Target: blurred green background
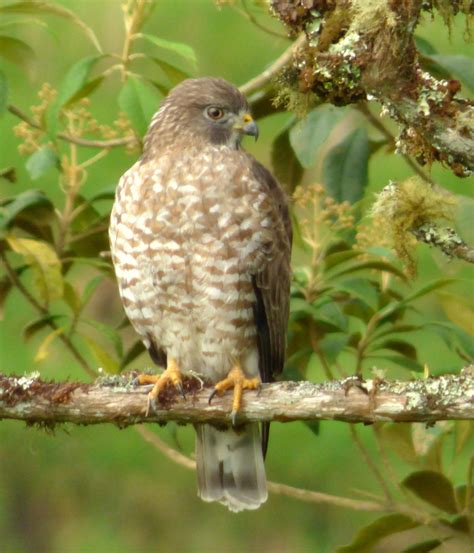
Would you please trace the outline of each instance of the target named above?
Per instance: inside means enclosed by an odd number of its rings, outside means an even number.
[[[194,473],[170,462],[132,429],[120,430],[110,426],[60,428],[51,434],[16,422],[2,421],[0,425],[0,553],[218,552],[329,553],[350,540],[358,527],[374,518],[374,514],[309,503],[274,494],[260,510],[233,515],[219,505],[207,505],[196,498]],[[160,0],[146,26],[147,33],[193,46],[198,60],[198,74],[221,76],[239,85],[260,73],[290,45],[283,28],[263,10],[248,3],[259,22],[281,36],[264,32],[244,16],[241,5],[217,7],[211,0]],[[345,424],[322,421],[318,437],[301,423],[273,425],[267,461],[268,479],[296,486],[342,496],[352,496],[355,489],[376,493],[378,489]],[[33,24],[19,24],[8,29],[8,34],[25,40],[34,50],[36,59],[29,74],[0,58],[1,69],[9,76],[11,102],[25,111],[37,101],[37,92],[44,81],[57,86],[67,69],[76,61],[95,52],[79,28],[69,22],[45,15],[48,28]],[[8,297],[0,326],[1,372],[20,374],[38,369],[45,378],[88,379],[62,347],[55,345],[49,358],[39,365],[33,361],[39,337],[25,347],[20,331],[31,319],[33,313],[16,291]],[[0,121],[0,168],[15,166],[18,177],[16,184],[0,181],[0,191],[5,197],[30,188],[40,188],[56,201],[62,198],[56,173],[49,173],[33,183],[25,168],[25,160],[17,151],[19,140],[11,133],[18,120],[8,113]],[[113,0],[62,1],[94,30],[106,52],[121,52],[123,40],[121,2]],[[117,148],[91,169],[83,192],[85,196],[111,188],[137,157]],[[456,18],[450,35],[440,19],[425,17],[417,34],[431,41],[440,53],[469,55],[469,47],[463,39],[464,21]],[[401,180],[413,174],[403,159],[380,150],[370,161],[366,205],[389,180]],[[419,276],[413,287],[445,272],[466,279],[457,289],[469,302],[471,273],[455,261],[449,264],[436,253],[422,246]],[[421,362],[428,362],[433,373],[460,368],[459,360],[436,338],[425,335],[417,339]],[[118,323],[123,316],[113,281],[103,283],[90,309],[90,315],[103,322]],[[245,145],[259,160],[269,166],[271,141],[289,118],[289,114],[279,114],[259,121],[261,140]],[[93,96],[91,109],[102,124],[115,120],[119,108],[112,100],[119,91],[119,79],[115,75]],[[462,209],[473,207],[468,194],[469,184],[435,164],[431,176],[451,191],[463,195]],[[193,429],[170,426],[152,429],[164,440],[192,455]],[[454,483],[464,479],[469,447],[458,458],[449,458]],[[379,460],[370,429],[360,428],[360,433],[374,459]],[[474,241],[472,218],[461,212],[465,238]],[[420,304],[435,317],[442,316],[440,306],[429,298]],[[398,476],[406,474],[409,465],[393,457]],[[137,367],[150,366],[149,358],[142,356],[133,365]],[[324,374],[316,367],[311,377],[322,380]],[[398,551],[393,545],[376,551]]]

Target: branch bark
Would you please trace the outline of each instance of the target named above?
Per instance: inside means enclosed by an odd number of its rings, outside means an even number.
[[[283,422],[324,419],[368,423],[379,421],[410,422],[429,422],[454,419],[474,419],[474,366],[463,369],[460,374],[410,381],[359,380],[354,378],[317,384],[306,382],[286,382],[263,384],[259,392],[246,392],[243,407],[239,414],[239,422],[260,421],[278,421]],[[21,377],[0,375],[0,419],[15,419],[49,426],[66,422],[77,424],[113,423],[124,426],[146,422],[164,423],[171,420],[183,423],[200,423],[229,424],[232,398],[230,394],[215,398],[210,406],[208,401],[211,389],[196,377],[186,377],[184,382],[186,401],[173,389],[166,389],[160,397],[159,405],[147,415],[147,396],[150,386],[134,386],[134,373],[116,376],[102,377],[92,384],[76,382],[44,382],[35,374]]]

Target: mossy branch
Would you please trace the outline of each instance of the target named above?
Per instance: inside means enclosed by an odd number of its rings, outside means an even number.
[[[275,421],[284,422],[321,419],[368,423],[379,421],[408,422],[432,422],[440,420],[474,419],[474,367],[467,367],[460,374],[410,381],[360,380],[352,378],[318,384],[307,382],[282,382],[262,385],[259,392],[246,392],[243,406],[239,416],[239,422],[258,421]],[[186,377],[185,383],[186,400],[171,388],[166,389],[160,398],[159,404],[147,414],[147,396],[150,386],[134,386],[134,375],[128,374],[100,378],[93,384],[74,382],[44,382],[35,374],[21,377],[0,375],[0,418],[21,420],[48,426],[66,422],[84,425],[102,423],[112,423],[125,426],[146,422],[165,423],[169,421],[184,423],[206,422],[222,425],[229,425],[232,399],[231,394],[215,398],[209,405],[210,387],[205,386],[198,377]]]
[[[303,6],[279,0],[271,0],[272,10],[288,27],[293,33],[305,33],[308,39],[307,44],[294,55],[294,62],[280,77],[280,95],[289,99],[289,104],[296,104],[290,99],[296,95],[316,95],[318,100],[343,105],[373,99],[381,102],[384,112],[400,124],[400,133],[397,146],[401,153],[412,155],[422,164],[440,161],[451,168],[456,175],[464,177],[474,172],[474,102],[457,96],[462,84],[456,80],[438,80],[422,69],[414,38],[414,33],[424,7],[422,2],[394,2],[387,0],[368,2],[364,0],[339,0],[332,2],[319,2],[317,10],[310,4]]]

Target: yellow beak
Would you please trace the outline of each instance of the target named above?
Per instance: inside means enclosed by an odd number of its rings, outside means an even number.
[[[254,136],[257,141],[257,139],[259,134],[259,130],[257,125],[253,119],[250,113],[245,113],[238,121],[234,126],[234,129],[241,131],[244,134]]]

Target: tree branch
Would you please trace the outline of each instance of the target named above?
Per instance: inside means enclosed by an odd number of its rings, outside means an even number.
[[[460,375],[449,375],[410,382],[348,379],[317,384],[306,382],[284,382],[262,385],[260,392],[246,392],[243,408],[239,414],[239,422],[258,421],[278,421],[283,422],[324,419],[352,422],[372,423],[378,421],[411,422],[429,422],[454,419],[474,419],[474,367],[463,369]],[[93,384],[74,382],[43,382],[36,374],[21,377],[0,375],[0,417],[48,425],[66,422],[81,424],[113,423],[124,426],[146,422],[159,422],[176,421],[184,423],[208,422],[222,425],[229,424],[232,398],[230,394],[213,400],[210,406],[208,401],[211,389],[203,386],[202,381],[196,377],[186,377],[184,382],[186,401],[173,389],[166,389],[160,397],[160,403],[146,415],[148,386],[136,387],[133,383],[135,374],[128,374],[100,378]]]
[[[451,258],[455,257],[470,263],[474,263],[474,249],[465,242],[452,227],[441,227],[434,223],[427,223],[416,228],[411,231],[418,240],[430,245],[437,247],[447,256]]]
[[[138,141],[137,136],[128,136],[121,138],[105,140],[92,140],[70,135],[60,131],[56,136],[60,139],[81,146],[93,148],[114,148],[128,145]],[[19,108],[11,104],[8,104],[7,108],[9,112],[22,120],[32,127],[41,130],[45,130],[39,123],[24,112]]]

